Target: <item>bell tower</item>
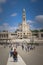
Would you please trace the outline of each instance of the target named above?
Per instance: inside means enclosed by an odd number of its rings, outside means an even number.
[[[19,29],[20,30],[19,33],[19,37],[22,38],[30,38],[31,34],[31,32],[27,23],[26,22],[26,13],[25,9],[23,9],[22,14],[22,24],[20,24]]]
[[[22,29],[23,33],[26,32],[27,32],[28,28],[27,29],[26,17],[26,13],[25,9],[23,9],[22,16]]]
[[[24,8],[23,11],[22,16],[23,22],[26,22],[26,13]]]

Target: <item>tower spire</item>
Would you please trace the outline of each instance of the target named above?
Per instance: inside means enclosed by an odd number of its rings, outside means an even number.
[[[22,17],[24,22],[26,22],[26,13],[24,8],[23,11],[23,16]]]

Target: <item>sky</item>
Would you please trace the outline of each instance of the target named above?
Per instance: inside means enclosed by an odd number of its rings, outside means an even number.
[[[0,31],[4,30],[15,31],[18,27],[19,24],[22,23],[22,11],[24,7],[26,11],[26,20],[30,27],[30,29],[33,29],[31,30],[35,29],[39,29],[43,28],[43,0],[0,0]]]

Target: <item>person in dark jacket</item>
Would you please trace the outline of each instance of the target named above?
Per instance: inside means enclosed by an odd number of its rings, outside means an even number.
[[[15,48],[14,50],[13,57],[14,61],[17,61],[17,56],[18,54]]]

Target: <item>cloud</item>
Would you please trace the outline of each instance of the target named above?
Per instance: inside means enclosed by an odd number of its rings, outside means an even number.
[[[35,30],[37,28],[33,27],[35,26],[31,24],[30,27],[31,30]]]
[[[8,30],[9,25],[7,23],[3,23],[0,27],[0,31],[4,30]]]
[[[5,3],[7,1],[5,0],[0,0],[0,3]]]
[[[12,16],[17,16],[17,13],[13,13],[13,14],[10,15]]]
[[[43,19],[42,21],[43,17],[43,16],[35,16],[35,20],[27,20],[27,22],[31,30],[39,29],[43,28]],[[37,20],[36,21],[36,19],[37,19]],[[39,19],[40,19],[40,20],[39,21]]]
[[[11,26],[7,23],[3,23],[0,27],[0,31],[7,30],[11,32],[14,32],[17,28],[17,26]]]
[[[27,23],[32,24],[35,22],[31,20],[27,20]]]
[[[43,23],[43,15],[39,15],[35,17],[35,20],[38,22]]]
[[[4,2],[5,4],[7,0],[0,0],[0,13],[4,12],[3,11],[2,5]]]
[[[9,29],[10,32],[14,32],[17,28],[16,26],[10,26]]]
[[[9,24],[7,23],[3,23],[3,26],[9,26]]]
[[[35,22],[31,20],[27,20],[27,23],[30,27],[30,29],[35,29],[34,25],[35,23]]]

